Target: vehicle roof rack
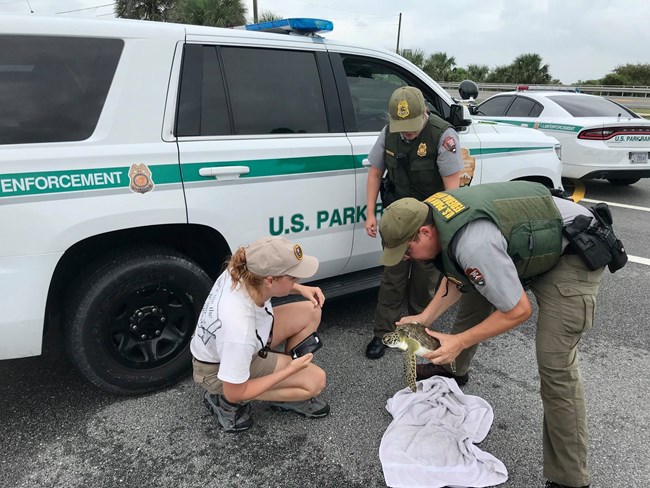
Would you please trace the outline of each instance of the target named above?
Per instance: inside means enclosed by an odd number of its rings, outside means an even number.
[[[327,20],[312,18],[289,18],[245,25],[236,27],[237,28],[252,31],[256,31],[291,34],[310,35],[315,35],[320,32],[328,32],[333,30],[333,23]]]

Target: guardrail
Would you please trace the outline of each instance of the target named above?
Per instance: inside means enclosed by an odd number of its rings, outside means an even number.
[[[650,97],[650,86],[627,86],[613,85],[607,86],[585,85],[537,85],[515,84],[487,83],[477,83],[480,91],[495,92],[513,91],[522,85],[527,86],[531,89],[536,89],[572,91],[576,90],[582,93],[585,93],[602,96],[639,97],[646,98]],[[457,92],[459,82],[438,82],[440,86],[446,90]]]

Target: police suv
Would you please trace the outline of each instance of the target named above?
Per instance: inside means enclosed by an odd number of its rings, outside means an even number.
[[[405,59],[388,51],[322,38],[313,31],[332,29],[329,22],[298,19],[234,29],[123,20],[95,20],[3,15],[0,19],[0,278],[0,359],[40,355],[44,330],[60,325],[67,352],[85,377],[100,388],[119,393],[142,393],[171,384],[189,369],[189,343],[199,313],[212,284],[231,251],[264,235],[282,235],[297,241],[321,262],[317,278],[329,297],[378,285],[380,242],[365,234],[367,155],[387,119],[387,103],[396,86],[409,85],[420,87],[431,109],[458,127],[465,165],[464,184],[523,179],[561,187],[557,141],[535,130],[476,122],[441,87]],[[284,33],[261,31],[265,26]]]

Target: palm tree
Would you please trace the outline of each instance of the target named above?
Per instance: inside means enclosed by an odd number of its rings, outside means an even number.
[[[485,81],[491,69],[486,65],[469,64],[466,70],[468,79],[478,83]]]
[[[258,21],[259,23],[266,22],[274,21],[283,19],[283,17],[270,11],[263,11],[259,16]]]
[[[424,64],[424,51],[420,49],[403,49],[398,52],[398,54],[406,59],[421,69],[423,68]]]
[[[181,23],[221,27],[232,27],[246,24],[246,20],[245,15],[247,10],[242,0],[177,0],[173,15],[174,20]]]
[[[116,17],[122,18],[157,21],[164,21],[169,20],[169,15],[177,0],[117,0],[115,6],[115,13]]]
[[[552,77],[549,72],[549,64],[542,64],[542,59],[540,55],[536,54],[522,54],[516,58],[510,66],[511,83],[547,84],[551,81]]]
[[[448,81],[449,76],[456,64],[455,57],[453,56],[449,57],[445,52],[435,52],[426,59],[423,69],[430,77],[437,81]]]

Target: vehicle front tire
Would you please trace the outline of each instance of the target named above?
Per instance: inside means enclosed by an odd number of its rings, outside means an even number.
[[[89,381],[103,390],[124,395],[145,393],[172,385],[191,369],[189,345],[199,314],[212,286],[212,280],[199,266],[188,258],[170,249],[153,247],[124,251],[97,263],[82,273],[74,285],[67,305],[64,332],[66,349],[73,363]]]
[[[625,186],[623,185],[631,185],[639,181],[641,179],[639,178],[611,178],[607,180],[612,184]]]

